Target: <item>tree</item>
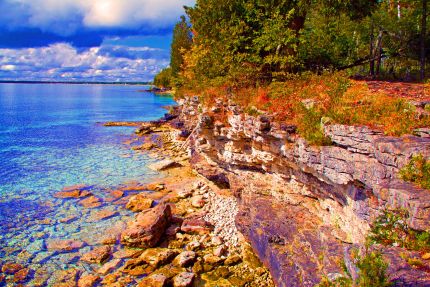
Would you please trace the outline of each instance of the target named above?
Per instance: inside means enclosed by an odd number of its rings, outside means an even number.
[[[190,49],[192,44],[192,37],[191,33],[190,28],[186,20],[185,16],[181,16],[181,21],[176,24],[174,28],[172,41],[171,48],[171,60],[170,64],[172,76],[176,78],[181,70],[183,63],[183,55],[186,51]]]
[[[427,0],[422,0],[422,19],[421,23],[420,44],[420,77],[421,81],[423,81],[425,77],[425,72],[426,52],[426,48],[425,44],[426,38],[427,16]]]
[[[172,86],[172,69],[169,67],[162,70],[155,76],[154,81],[154,85],[158,87],[165,88],[171,88]]]

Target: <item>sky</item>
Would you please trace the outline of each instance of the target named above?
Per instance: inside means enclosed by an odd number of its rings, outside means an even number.
[[[0,0],[0,80],[81,81],[151,81],[156,73],[169,64],[170,47],[172,30],[175,24],[184,13],[183,6],[193,6],[196,0]]]

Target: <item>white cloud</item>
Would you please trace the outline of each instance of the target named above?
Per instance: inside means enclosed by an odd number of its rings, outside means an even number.
[[[92,48],[84,51],[79,51],[71,45],[64,43],[58,43],[47,47],[37,48],[15,49],[0,49],[0,78],[4,79],[19,80],[56,80],[60,79],[79,80],[83,79],[88,80],[113,81],[119,80],[124,81],[147,81],[152,80],[153,76],[162,68],[168,65],[169,60],[164,51],[147,47],[135,48],[113,46]],[[135,57],[133,53],[141,53],[151,51],[148,57]],[[118,56],[118,54],[112,56],[105,51],[111,51],[120,50],[124,56]],[[106,52],[101,53],[102,50]]]
[[[195,0],[4,0],[0,5],[3,11],[12,11],[12,14],[6,15],[4,19],[16,26],[30,26],[66,35],[74,32],[81,26],[93,28],[97,27],[134,28],[142,26],[147,26],[155,28],[164,28],[169,26],[173,23],[178,20],[179,16],[184,13],[182,8],[185,4],[189,6],[194,5]]]

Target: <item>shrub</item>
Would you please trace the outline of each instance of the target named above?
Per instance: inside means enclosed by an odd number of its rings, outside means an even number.
[[[369,252],[367,249],[364,256],[358,256],[356,264],[359,269],[359,276],[356,282],[356,286],[363,287],[382,287],[391,286],[391,285],[386,274],[386,270],[388,266],[387,262],[383,259],[382,255],[379,251],[375,251]]]
[[[402,179],[409,182],[416,184],[421,187],[426,189],[430,189],[430,161],[420,154],[413,156],[410,162],[401,169],[399,174]]]
[[[372,243],[379,243],[385,245],[396,245],[410,250],[425,251],[430,251],[430,233],[425,231],[419,231],[411,229],[407,224],[407,220],[409,216],[408,212],[404,210],[398,209],[397,210],[389,211],[385,210],[374,222],[370,233],[369,238]]]

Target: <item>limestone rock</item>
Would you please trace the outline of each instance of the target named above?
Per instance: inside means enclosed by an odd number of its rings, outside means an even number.
[[[173,168],[182,166],[181,165],[181,164],[169,159],[168,159],[152,164],[148,165],[149,168],[156,171],[162,171]]]
[[[117,268],[120,264],[121,263],[121,259],[112,259],[112,260],[106,263],[100,268],[96,271],[100,274],[105,275]]]
[[[140,287],[165,287],[167,284],[168,278],[165,276],[161,274],[153,274],[144,278],[139,282],[137,286]]]
[[[131,197],[126,205],[126,208],[129,209],[134,212],[139,212],[147,209],[152,207],[153,201],[153,200],[149,198],[144,194],[138,194]]]
[[[161,237],[164,233],[167,227],[171,217],[171,209],[170,205],[162,203],[151,209],[145,212],[139,213],[136,219],[126,230],[122,232],[121,237],[121,243],[128,246],[146,248],[150,247],[154,247],[159,241]]]
[[[171,249],[165,248],[149,248],[151,249],[146,249],[139,257],[139,259],[141,259],[153,267],[156,268],[171,262],[173,259],[178,253],[177,251]]]
[[[95,248],[91,251],[85,254],[81,257],[81,260],[90,263],[96,263],[100,264],[107,260],[110,257],[111,253],[111,248],[108,246],[100,246],[102,247],[97,247]]]
[[[17,263],[5,263],[2,267],[2,272],[6,274],[14,274],[20,270],[23,269],[23,266]]]
[[[90,275],[85,275],[81,276],[78,282],[78,287],[92,287],[96,285],[99,280],[100,282],[100,277],[96,275],[88,274]]]
[[[203,196],[199,195],[192,197],[191,200],[191,205],[194,207],[198,208],[202,208],[206,203],[206,202]]]
[[[183,223],[182,222],[181,230],[186,233],[195,234],[199,234],[201,235],[208,234],[213,230],[213,226],[203,219],[201,218],[188,218],[190,219],[185,219]]]
[[[185,251],[181,253],[175,258],[174,263],[175,264],[182,267],[186,267],[192,264],[196,260],[197,254],[193,251]]]
[[[84,242],[76,240],[71,240],[51,239],[46,239],[46,244],[48,251],[71,252],[69,251],[71,251],[82,248],[85,244]]]
[[[14,276],[13,281],[18,283],[20,282],[24,282],[27,278],[29,274],[30,270],[30,269],[27,268],[23,268],[15,273]]]
[[[213,266],[217,266],[221,264],[224,260],[221,258],[217,256],[209,254],[208,254],[203,257],[205,263]]]
[[[173,280],[173,286],[176,287],[188,287],[192,286],[195,276],[195,274],[194,273],[186,272],[182,272],[174,277]]]

